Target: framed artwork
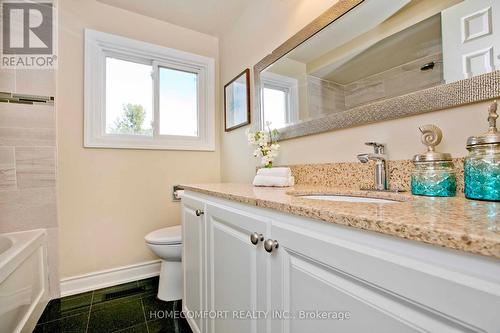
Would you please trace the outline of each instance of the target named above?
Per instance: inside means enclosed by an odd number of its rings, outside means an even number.
[[[225,131],[228,132],[237,128],[250,124],[251,109],[250,108],[250,70],[248,68],[224,86],[224,107]]]

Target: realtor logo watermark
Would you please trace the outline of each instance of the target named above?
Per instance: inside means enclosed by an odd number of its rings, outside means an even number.
[[[0,0],[1,4],[2,33],[1,58],[0,67],[4,68],[21,69],[52,69],[56,68],[57,60],[56,50],[57,50],[56,4],[55,0],[34,1],[20,0]]]

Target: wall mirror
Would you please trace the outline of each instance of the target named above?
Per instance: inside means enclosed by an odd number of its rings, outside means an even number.
[[[260,115],[260,123],[272,122],[272,127],[280,129],[282,139],[290,138],[396,118],[426,112],[497,97],[500,91],[500,0],[341,0],[330,9],[257,64],[254,69],[256,92],[256,113]]]

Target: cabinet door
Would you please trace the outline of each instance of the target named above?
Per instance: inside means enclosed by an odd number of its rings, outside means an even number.
[[[267,257],[260,240],[256,246],[250,242],[250,234],[255,233],[265,235],[270,223],[264,219],[242,211],[227,207],[208,203],[206,216],[207,228],[207,241],[208,305],[208,309],[212,311],[220,311],[218,318],[208,320],[208,333],[261,333],[266,332],[265,321],[254,316],[257,312],[266,310],[266,262]],[[243,319],[237,318],[251,314],[253,318]]]
[[[319,333],[328,332],[356,333],[361,332],[385,333],[394,332],[490,332],[498,320],[495,314],[499,307],[498,291],[480,284],[475,288],[470,287],[473,279],[432,267],[408,258],[402,258],[337,237],[335,233],[327,234],[290,224],[273,221],[271,232],[280,245],[271,255],[271,309],[282,311],[293,320],[272,320],[272,332],[290,332],[294,333],[311,332]],[[346,316],[349,312],[349,319],[338,319]],[[486,293],[486,288],[495,291]]]
[[[182,257],[183,265],[184,292],[183,301],[183,311],[187,313],[194,313],[206,310],[204,293],[205,273],[204,266],[205,262],[204,258],[205,254],[204,247],[205,243],[204,239],[205,233],[205,228],[204,215],[196,216],[196,210],[204,211],[204,203],[186,196],[182,198],[182,213],[183,253]],[[205,332],[204,326],[204,322],[200,316],[189,316],[187,319],[194,333],[198,333]]]

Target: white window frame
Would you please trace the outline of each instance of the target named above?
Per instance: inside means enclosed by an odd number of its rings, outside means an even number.
[[[110,34],[86,29],[85,34],[84,130],[84,147],[93,148],[112,148],[215,151],[215,60],[211,58],[181,51]],[[107,56],[122,60],[151,65],[153,69],[152,75],[153,93],[153,136],[117,134],[106,134],[106,60]],[[159,135],[159,67],[164,67],[172,69],[197,73],[198,95],[198,136]]]
[[[296,123],[299,119],[299,108],[298,85],[298,80],[290,77],[269,72],[266,72],[261,74],[261,82],[262,90],[261,94],[262,98],[261,105],[262,103],[262,112],[261,117],[263,120],[261,124],[262,129],[265,129],[265,114],[264,89],[266,88],[283,91],[286,96],[286,112],[285,119],[287,124]]]

